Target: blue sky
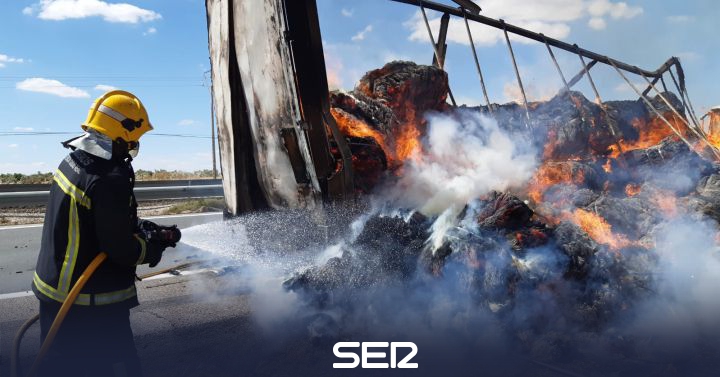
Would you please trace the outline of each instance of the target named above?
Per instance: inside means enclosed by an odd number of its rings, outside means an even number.
[[[92,101],[107,85],[135,92],[145,103],[157,133],[210,136],[210,98],[203,76],[209,68],[204,0],[15,0],[0,2],[0,76],[0,132],[32,131],[77,131]],[[536,30],[648,69],[654,69],[671,56],[679,56],[685,68],[689,91],[699,114],[720,102],[717,29],[720,7],[714,0],[672,1],[644,0],[482,0],[483,14]],[[433,54],[417,8],[384,0],[317,0],[330,81],[334,87],[351,88],[362,74],[395,59],[405,59],[429,64]],[[211,168],[210,138],[181,138],[149,135],[143,138],[140,156],[135,161],[136,168],[193,170]],[[0,172],[52,171],[66,152],[58,143],[72,135],[38,135],[30,136],[0,136]],[[502,103],[517,99],[518,91],[504,42],[498,32],[483,26],[472,27],[492,102]],[[446,65],[457,102],[475,104],[483,101],[463,24],[452,24]],[[543,45],[517,40],[513,44],[530,100],[550,97],[562,85]],[[630,99],[635,95],[611,69],[600,67],[592,71],[604,99]],[[566,77],[575,74],[580,68],[578,57],[556,50]],[[590,97],[590,88],[585,81],[577,86]],[[429,12],[432,25],[437,25],[439,15]],[[643,79],[634,76],[631,80],[639,84]]]

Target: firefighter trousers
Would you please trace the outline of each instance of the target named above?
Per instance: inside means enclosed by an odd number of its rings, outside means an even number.
[[[119,377],[124,376],[133,377],[142,375],[140,363],[135,345],[129,318],[129,308],[124,305],[92,306],[73,305],[61,326],[52,345],[40,367],[38,376],[68,376]],[[40,312],[41,339],[44,340],[62,304],[40,301]]]

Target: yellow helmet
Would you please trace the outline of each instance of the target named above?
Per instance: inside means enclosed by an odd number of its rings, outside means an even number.
[[[113,140],[120,138],[127,142],[138,142],[140,138],[144,133],[153,129],[150,123],[146,109],[138,98],[131,93],[120,90],[114,90],[104,94],[95,101],[89,112],[87,119],[82,125],[83,130],[93,129],[99,132]]]

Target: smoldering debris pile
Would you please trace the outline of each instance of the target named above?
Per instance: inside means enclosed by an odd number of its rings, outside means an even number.
[[[457,283],[447,295],[470,300],[474,311],[487,313],[529,350],[554,358],[571,348],[570,336],[600,336],[609,328],[617,329],[620,319],[631,321],[641,316],[640,308],[655,300],[684,301],[676,296],[668,298],[666,272],[677,259],[690,258],[717,263],[716,221],[720,221],[720,171],[707,147],[690,133],[680,117],[658,96],[650,100],[675,128],[675,132],[641,101],[607,101],[603,107],[586,99],[580,92],[564,92],[547,101],[529,103],[529,120],[522,105],[514,104],[453,108],[445,103],[448,87],[447,75],[438,68],[406,62],[394,62],[365,75],[353,91],[331,93],[332,114],[351,144],[358,191],[370,195],[377,204],[373,214],[359,221],[362,231],[341,246],[341,253],[322,264],[301,271],[285,282],[285,288],[307,298],[317,309],[346,308],[345,317],[368,303],[359,298],[365,292],[385,291],[390,286],[426,290],[451,280]],[[528,180],[474,190],[478,194],[459,207],[453,204],[432,213],[393,201],[403,195],[408,171],[461,163],[426,159],[430,131],[465,121],[470,116],[492,125],[515,144],[523,146],[512,153],[534,150],[535,166]],[[677,229],[704,229],[702,248],[689,239],[677,243]],[[486,130],[478,130],[479,147],[491,148],[492,138]],[[639,345],[624,337],[623,352],[639,352]],[[681,115],[682,107],[674,93],[663,94]],[[694,295],[689,285],[686,292],[673,291],[673,295]],[[432,310],[431,299],[423,309]]]

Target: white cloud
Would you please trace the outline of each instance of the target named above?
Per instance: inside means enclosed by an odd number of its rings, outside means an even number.
[[[97,0],[42,0],[30,7],[23,8],[23,14],[30,15],[37,13],[37,17],[44,20],[54,20],[81,19],[91,17],[100,17],[107,22],[120,23],[130,23],[147,22],[163,18],[160,14],[151,10],[145,9],[126,3],[109,3],[105,1]]]
[[[24,63],[24,59],[20,58],[15,58],[4,54],[0,54],[0,68],[1,68],[5,67],[7,63]]]
[[[482,2],[483,14],[490,17],[503,19],[508,22],[531,21],[554,22],[568,22],[580,19],[584,14],[584,0],[537,0],[533,1],[521,0],[487,0]]]
[[[197,122],[193,120],[189,119],[183,119],[182,121],[181,119],[178,123],[179,126],[188,126],[195,125]]]
[[[66,98],[85,98],[89,97],[89,93],[78,88],[68,86],[59,81],[42,78],[29,78],[16,84],[16,88],[19,90],[49,94]]]
[[[521,27],[527,28],[554,38],[564,38],[570,35],[570,27],[563,23],[551,23],[534,20],[525,20],[516,22],[509,22]],[[475,22],[471,22],[470,27],[473,37],[475,43],[482,46],[491,46],[501,41],[504,41],[504,36],[502,30],[489,27]],[[411,30],[409,40],[419,42],[429,43],[430,39],[421,13],[418,10],[412,18],[404,23],[405,27]],[[456,43],[465,45],[469,45],[469,39],[464,21],[456,17],[451,19],[448,28],[447,39],[448,43]],[[437,37],[440,26],[440,13],[428,12],[428,20],[434,36]],[[511,39],[523,43],[531,43],[531,40],[513,35],[511,35]]]
[[[669,23],[676,23],[674,24],[691,22],[695,20],[695,17],[687,15],[675,15],[671,16],[667,16],[666,19]]]
[[[10,144],[6,147],[11,148],[18,148],[19,146],[19,144]]]
[[[119,89],[113,86],[101,84],[99,84],[94,87],[94,90],[99,91],[106,92],[115,90]]]
[[[151,35],[157,33],[157,29],[154,27],[149,27],[144,33],[143,31],[143,35],[148,36],[146,35]]]
[[[0,62],[7,63],[22,63],[25,61],[21,58],[15,58],[4,54],[0,54]]]
[[[630,6],[624,2],[620,2],[614,3],[609,0],[592,0],[588,5],[588,11],[592,17],[602,17],[608,15],[614,19],[631,19],[643,13],[643,8],[638,6]]]
[[[341,11],[342,16],[347,17],[352,17],[354,13],[354,11],[356,10],[352,9],[343,8]]]
[[[20,132],[30,132],[34,131],[34,128],[30,127],[15,127],[14,126],[13,131]]]
[[[588,22],[588,26],[593,29],[596,30],[602,30],[606,29],[607,25],[606,21],[602,18],[598,17],[592,17]]]
[[[530,2],[523,0],[486,0],[482,3],[483,9],[483,14],[489,17],[500,19],[504,19],[507,23],[532,30],[556,38],[563,39],[568,37],[571,31],[570,22],[588,19],[588,24],[592,29],[600,30],[606,27],[605,16],[614,19],[631,19],[643,13],[643,8],[638,6],[631,6],[624,2],[613,2],[609,0],[538,0]],[[471,22],[470,26],[475,42],[483,46],[491,46],[504,41],[504,36],[502,30]],[[428,32],[420,11],[403,24],[411,31],[409,40],[428,43],[429,39]],[[469,45],[469,40],[464,22],[461,18],[453,17],[448,28],[448,42]],[[435,12],[428,12],[428,17],[431,28],[437,37],[440,23],[440,14]],[[528,39],[512,35],[510,39],[523,43],[532,43]]]
[[[372,31],[373,30],[373,26],[371,25],[367,25],[363,30],[359,32],[351,38],[353,42],[354,41],[361,41],[365,39],[366,35]]]

